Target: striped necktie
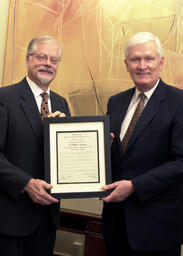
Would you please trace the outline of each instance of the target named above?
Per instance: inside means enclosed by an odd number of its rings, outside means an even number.
[[[132,134],[135,126],[144,108],[144,106],[146,95],[144,93],[140,93],[138,97],[140,98],[139,102],[136,108],[129,125],[125,134],[122,140],[121,145],[122,143],[122,149],[124,153],[126,150],[127,145]]]

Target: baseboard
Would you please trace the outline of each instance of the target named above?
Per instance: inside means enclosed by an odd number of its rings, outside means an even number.
[[[54,252],[53,256],[73,256],[69,254],[66,254],[59,252]]]

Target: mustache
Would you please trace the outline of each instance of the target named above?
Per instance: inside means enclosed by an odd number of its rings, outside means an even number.
[[[40,72],[44,71],[43,72],[45,71],[50,73],[53,74],[55,73],[53,69],[50,67],[40,67],[42,68],[38,68],[37,71],[42,71]]]

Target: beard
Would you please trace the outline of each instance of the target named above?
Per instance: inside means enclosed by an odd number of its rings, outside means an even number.
[[[47,76],[44,77],[39,75],[38,78],[41,83],[47,85],[45,84],[49,84],[53,79],[53,77],[45,77]]]
[[[43,84],[47,85],[48,84],[54,79],[55,75],[54,69],[53,71],[51,68],[45,68],[43,69],[38,69],[37,76],[38,80]],[[50,75],[42,74],[41,71],[48,71]]]

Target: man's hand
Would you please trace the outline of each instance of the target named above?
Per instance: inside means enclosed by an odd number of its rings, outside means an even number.
[[[110,195],[104,198],[102,198],[102,200],[108,203],[109,202],[119,202],[124,200],[130,195],[134,192],[134,189],[131,181],[127,180],[121,180],[123,181],[118,181],[108,185],[103,186],[102,188],[105,190],[113,190]]]
[[[46,190],[50,190],[52,187],[53,186],[49,184],[42,180],[38,179],[34,179],[32,178],[25,187],[24,190],[25,191],[29,194],[30,198],[34,201],[33,202],[43,205],[50,205],[54,203],[58,203],[59,201],[51,196]]]
[[[54,113],[50,113],[47,117],[51,118],[54,117],[66,117],[65,113],[63,113],[59,111],[55,111]]]

